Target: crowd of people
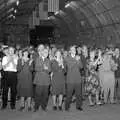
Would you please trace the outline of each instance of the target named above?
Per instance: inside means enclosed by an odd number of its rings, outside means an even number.
[[[0,90],[2,99],[1,104],[1,110],[5,110],[7,107],[7,105],[10,98],[10,106],[12,110],[16,109],[16,101],[19,100],[19,110],[22,111],[26,109],[29,111],[33,110],[34,112],[38,111],[40,106],[46,112],[50,95],[52,98],[53,110],[58,110],[62,111],[64,107],[65,111],[70,111],[70,106],[74,99],[76,103],[76,110],[82,111],[83,100],[89,100],[89,106],[109,104],[120,103],[120,53],[119,48],[109,48],[107,47],[103,49],[99,48],[89,48],[85,45],[81,46],[73,45],[68,48],[69,49],[59,48],[56,46],[51,46],[40,44],[37,48],[31,47],[22,48],[16,49],[10,46],[1,47],[0,60],[0,86],[1,86]],[[34,105],[32,104],[34,101]]]

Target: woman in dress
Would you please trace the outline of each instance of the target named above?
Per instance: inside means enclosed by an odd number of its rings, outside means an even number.
[[[110,91],[110,97],[109,95],[110,101],[110,103],[114,103],[114,94],[115,90],[114,92],[115,86],[115,70],[117,70],[117,63],[116,65],[112,57],[112,53],[110,52],[106,52],[103,57],[103,61],[101,66],[100,67],[99,72],[100,82],[102,89],[103,94],[104,92],[104,103],[108,103],[108,95]]]
[[[52,62],[51,66],[52,70],[51,68],[53,75],[52,74],[52,79],[51,83],[52,87],[53,103],[53,110],[57,110],[57,106],[58,106],[58,109],[61,110],[62,110],[62,104],[63,96],[65,92],[65,68],[63,58],[61,52],[58,50],[55,54],[55,58]],[[58,95],[58,99],[57,101],[57,97]],[[58,102],[58,103],[55,102],[59,101]]]
[[[86,93],[87,91],[90,106],[94,106],[95,104],[100,105],[101,105],[101,103],[99,99],[100,88],[100,84],[98,75],[96,69],[99,58],[99,56],[95,61],[95,51],[91,51],[90,54],[90,59],[88,64],[89,74],[88,78],[86,80]],[[95,96],[95,103],[93,100],[93,96]]]
[[[32,72],[33,68],[32,61],[29,57],[29,54],[27,50],[25,50],[24,52],[23,50],[23,55],[21,59],[18,60],[18,64],[17,68],[18,72],[18,84],[17,88],[18,92],[18,96],[20,97],[20,109],[18,110],[23,111],[21,110],[25,109],[25,99],[27,102],[28,111],[32,110],[31,109],[31,99],[33,94],[33,90],[32,77]]]

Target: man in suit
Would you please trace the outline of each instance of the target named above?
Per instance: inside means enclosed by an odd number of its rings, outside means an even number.
[[[49,91],[50,79],[50,74],[49,74],[51,70],[50,63],[49,59],[47,58],[48,56],[48,50],[46,49],[42,50],[44,51],[39,50],[41,51],[38,50],[39,57],[37,59],[36,57],[35,68],[35,73],[34,84],[36,85],[35,90],[35,101],[34,112],[38,111],[40,105],[42,109],[42,110],[46,111],[48,100]]]

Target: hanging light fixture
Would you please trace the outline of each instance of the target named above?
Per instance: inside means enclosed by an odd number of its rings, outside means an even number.
[[[7,17],[10,18],[15,18],[13,19],[17,18],[12,14],[11,14]]]
[[[13,8],[10,9],[6,12],[9,13],[13,11],[15,9]]]
[[[13,14],[13,18],[15,19],[16,18]]]
[[[14,13],[17,13],[17,10],[15,8]]]
[[[55,15],[59,14],[59,11],[57,11],[56,10]]]
[[[16,5],[18,6],[20,2],[18,1],[20,0],[17,0]]]
[[[70,3],[69,3],[65,5],[65,9],[66,8],[70,6]]]

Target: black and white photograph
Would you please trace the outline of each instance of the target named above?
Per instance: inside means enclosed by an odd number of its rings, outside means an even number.
[[[0,0],[0,120],[120,120],[120,0]]]

